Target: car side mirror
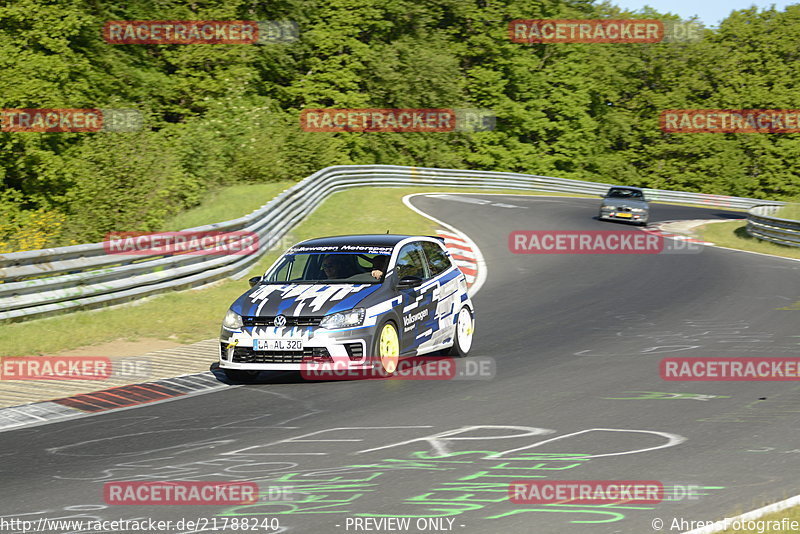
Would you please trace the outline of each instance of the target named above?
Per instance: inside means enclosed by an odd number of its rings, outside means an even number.
[[[251,288],[254,287],[259,284],[262,278],[261,276],[257,276],[250,278],[248,281]]]
[[[405,276],[400,279],[397,285],[398,289],[404,289],[416,287],[422,284],[423,280],[419,277],[413,276]]]

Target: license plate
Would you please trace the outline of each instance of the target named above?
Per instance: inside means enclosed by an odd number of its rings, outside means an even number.
[[[616,217],[623,218],[632,218],[632,214],[628,213],[618,213],[617,212]]]
[[[253,350],[258,351],[303,351],[303,341],[295,339],[255,339],[253,342]]]

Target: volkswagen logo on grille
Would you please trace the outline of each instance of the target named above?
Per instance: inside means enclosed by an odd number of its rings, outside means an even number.
[[[286,325],[286,317],[283,315],[277,315],[274,321],[274,325],[277,327],[282,327]]]

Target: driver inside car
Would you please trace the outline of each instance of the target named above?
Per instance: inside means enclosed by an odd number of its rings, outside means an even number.
[[[339,279],[346,278],[351,275],[347,273],[347,269],[344,256],[340,255],[328,255],[323,261],[321,267],[326,279]]]

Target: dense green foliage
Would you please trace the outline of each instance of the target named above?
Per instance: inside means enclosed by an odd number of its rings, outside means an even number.
[[[706,30],[702,41],[687,43],[629,44],[520,44],[509,41],[506,24],[514,18],[654,18],[653,11],[633,15],[591,0],[434,0],[282,0],[259,3],[242,0],[207,0],[189,4],[171,0],[118,2],[69,0],[16,0],[0,3],[0,108],[135,108],[143,111],[147,127],[135,133],[0,133],[0,251],[92,241],[113,230],[158,230],[167,218],[197,204],[206,193],[227,184],[300,179],[328,165],[380,163],[512,171],[683,190],[777,199],[800,196],[800,136],[793,134],[664,134],[659,128],[659,111],[677,108],[798,108],[800,5],[781,11],[752,9],[735,12],[716,30]],[[475,107],[495,110],[497,130],[475,133],[314,133],[301,131],[297,115],[303,108]],[[259,45],[109,45],[100,33],[105,20],[294,20],[300,27],[299,41]]]

